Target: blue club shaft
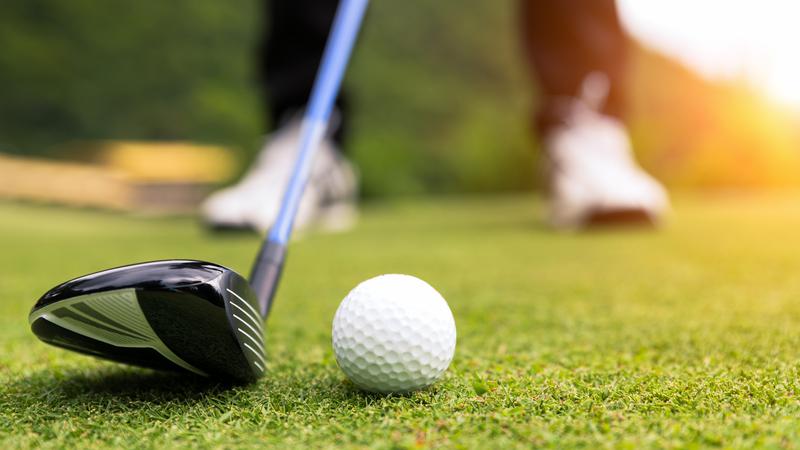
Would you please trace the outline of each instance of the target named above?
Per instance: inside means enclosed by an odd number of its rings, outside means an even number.
[[[342,0],[336,14],[301,127],[299,152],[275,222],[269,232],[256,260],[251,275],[250,282],[259,300],[262,318],[267,317],[279,281],[286,254],[286,247],[291,236],[293,225],[317,150],[327,131],[329,119],[364,15],[368,4],[368,0]]]

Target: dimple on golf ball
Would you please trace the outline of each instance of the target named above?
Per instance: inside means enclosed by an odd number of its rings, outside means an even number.
[[[454,355],[456,340],[456,328],[452,313],[445,299],[428,283],[409,275],[390,274],[378,276],[363,282],[353,289],[341,303],[334,317],[332,335],[334,352],[339,366],[356,385],[367,391],[386,393],[411,391],[423,388],[435,382],[448,367]]]

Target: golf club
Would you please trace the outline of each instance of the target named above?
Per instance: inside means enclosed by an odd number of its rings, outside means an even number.
[[[38,300],[28,316],[33,334],[46,343],[78,352],[119,362],[158,369],[186,371],[201,375],[248,383],[263,375],[266,368],[263,333],[263,322],[267,316],[279,281],[294,220],[309,174],[315,153],[325,134],[334,102],[369,0],[343,0],[337,12],[303,121],[298,155],[276,221],[267,236],[253,266],[250,282],[232,270],[217,264],[192,260],[171,260],[140,263],[97,272],[62,283],[49,291]]]

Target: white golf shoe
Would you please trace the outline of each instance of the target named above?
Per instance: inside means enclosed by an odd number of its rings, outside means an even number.
[[[269,136],[257,159],[244,177],[237,184],[212,194],[202,205],[202,215],[207,224],[214,228],[225,229],[253,229],[265,233],[273,223],[277,215],[287,182],[291,175],[297,154],[301,120],[292,120]],[[354,168],[337,150],[331,139],[325,137],[315,157],[308,182],[294,224],[298,231],[313,225],[328,230],[345,230],[355,222],[356,210],[357,177]]]
[[[658,225],[669,208],[668,196],[661,184],[638,166],[633,157],[630,140],[625,126],[617,119],[601,114],[586,101],[576,99],[568,104],[569,111],[565,124],[550,131],[544,137],[545,167],[549,191],[549,222],[557,229],[576,229],[605,224],[635,224]]]

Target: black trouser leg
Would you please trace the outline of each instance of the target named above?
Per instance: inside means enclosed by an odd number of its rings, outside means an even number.
[[[583,81],[587,75],[595,71],[605,73],[610,83],[610,91],[602,112],[609,115],[621,118],[624,110],[624,81],[628,49],[628,41],[620,23],[614,0],[521,0],[522,30],[526,55],[541,89],[543,98],[536,119],[538,131],[544,132],[563,121],[563,98],[578,96]]]
[[[259,73],[265,100],[265,113],[270,119],[271,127],[276,127],[295,114],[301,112],[309,98],[314,80],[338,4],[338,0],[266,0],[263,6],[265,31],[260,49]],[[333,137],[340,143],[344,134],[348,112],[344,92],[338,96],[336,103],[340,121]]]

